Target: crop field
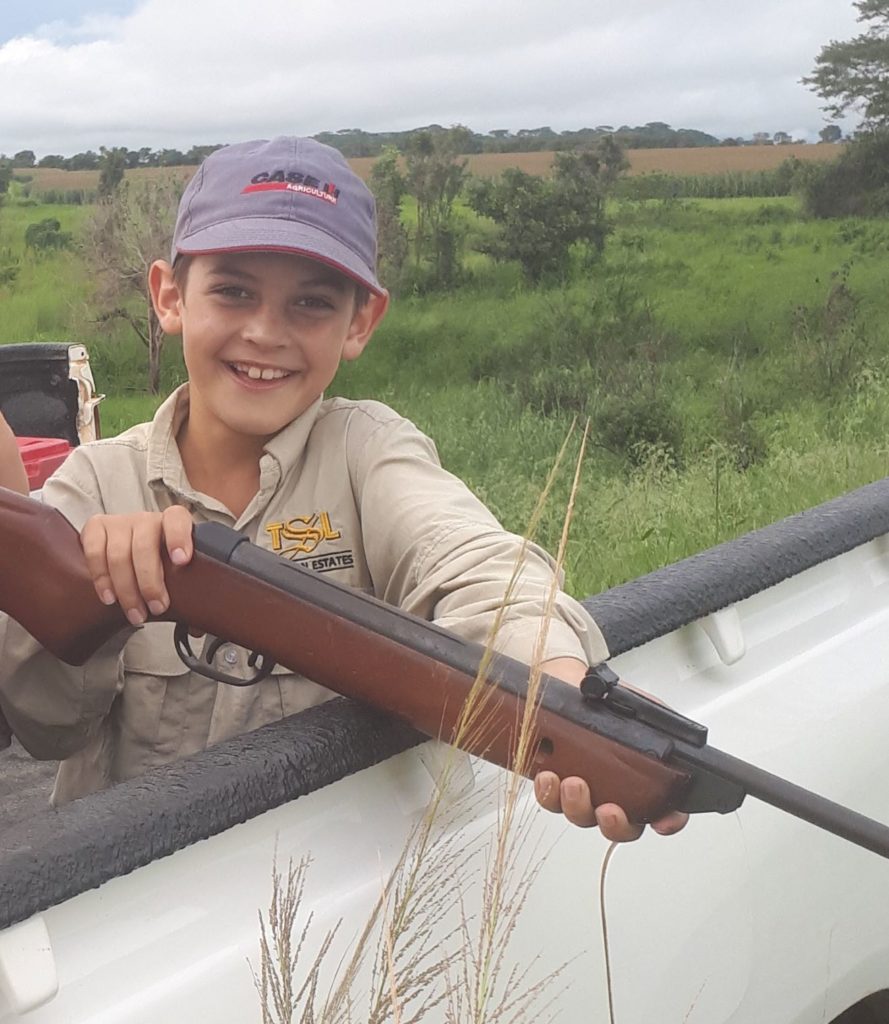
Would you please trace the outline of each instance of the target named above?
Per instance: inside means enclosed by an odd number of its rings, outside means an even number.
[[[705,175],[729,172],[772,170],[791,157],[806,160],[826,161],[837,158],[843,145],[826,145],[790,144],[782,146],[746,146],[646,149],[631,149],[626,151],[630,175],[657,173],[684,175]],[[499,153],[470,155],[467,159],[470,173],[483,177],[495,177],[508,167],[517,167],[527,173],[544,175],[550,172],[554,154],[550,152],[531,152],[527,153]],[[361,158],[350,162],[359,174],[366,176],[373,164],[373,158]]]
[[[630,166],[629,175],[653,173],[684,175],[706,175],[722,173],[772,170],[791,156],[801,160],[824,161],[835,159],[843,149],[842,145],[825,145],[792,144],[781,146],[758,146],[645,149],[627,150]],[[477,154],[467,157],[470,173],[484,177],[498,176],[506,167],[517,167],[529,173],[545,175],[550,172],[554,155],[551,151],[525,153]],[[28,177],[33,192],[38,194],[50,190],[94,190],[98,187],[99,173],[93,170],[69,171],[51,168],[18,169],[16,174],[19,178]],[[125,172],[129,180],[154,180],[171,176],[186,181],[194,171],[193,167],[140,168]],[[350,161],[351,166],[365,179],[369,174],[375,158],[358,158]]]

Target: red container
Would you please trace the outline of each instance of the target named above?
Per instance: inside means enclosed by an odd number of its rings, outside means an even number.
[[[25,466],[31,491],[40,488],[48,477],[62,464],[72,449],[70,444],[65,440],[54,438],[17,437],[19,451]]]

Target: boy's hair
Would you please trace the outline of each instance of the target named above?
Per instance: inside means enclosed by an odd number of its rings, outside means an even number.
[[[192,256],[188,254],[178,254],[172,265],[172,277],[181,294],[184,294],[191,262]],[[361,309],[370,299],[371,293],[370,289],[349,278],[354,287],[354,311]]]
[[[324,263],[357,283],[356,309],[372,294],[384,293],[376,275],[376,221],[373,195],[337,150],[309,138],[282,136],[223,147],[208,156],[188,184],[180,202],[173,238],[171,259],[175,279],[185,285],[189,255],[247,251],[291,252]]]

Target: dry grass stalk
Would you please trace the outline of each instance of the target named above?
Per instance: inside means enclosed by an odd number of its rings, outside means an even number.
[[[449,1010],[449,1024],[497,1024],[527,1020],[532,1013],[537,1021],[546,1010],[539,1002],[564,967],[535,983],[526,983],[528,964],[519,979],[515,967],[505,979],[503,973],[507,950],[530,889],[536,879],[541,861],[534,849],[529,862],[523,863],[521,846],[525,846],[529,824],[519,804],[525,778],[530,772],[536,751],[534,722],[542,691],[542,664],[545,658],[547,636],[558,590],[558,579],[555,575],[548,591],[540,629],[536,641],[525,704],[517,733],[512,772],[508,776],[496,836],[493,842],[483,893],[483,903],[478,934],[472,942],[465,928],[463,949],[469,954],[464,962],[462,983],[454,988]],[[558,573],[562,569],[589,431],[587,422],[582,438],[558,550],[555,558]],[[536,518],[541,513],[569,438],[569,434],[535,511]]]
[[[316,1024],[315,1003],[319,972],[336,934],[337,927],[326,934],[305,975],[305,979],[299,989],[294,993],[294,982],[302,968],[300,961],[312,921],[313,914],[308,915],[294,948],[293,943],[297,916],[303,899],[306,875],[311,858],[304,857],[296,865],[290,860],[286,878],[278,871],[276,857],[273,866],[273,895],[268,916],[268,925],[260,912],[260,972],[258,977],[254,969],[254,982],[260,997],[262,1012],[262,1024]]]
[[[322,1006],[317,1006],[319,972],[337,929],[328,933],[297,995],[292,994],[293,981],[311,920],[310,914],[294,951],[291,942],[305,882],[306,860],[289,869],[286,883],[276,870],[268,930],[261,916],[262,971],[256,982],[263,1006],[263,1024],[398,1024],[419,1024],[434,1008],[442,1006],[448,1024],[517,1024],[548,1019],[550,987],[568,963],[534,982],[528,980],[534,964],[517,965],[506,971],[507,951],[543,859],[539,844],[528,841],[533,809],[519,800],[534,754],[534,719],[539,700],[548,625],[559,588],[557,575],[548,591],[521,722],[516,724],[513,771],[509,772],[500,805],[497,833],[486,850],[478,851],[460,827],[454,827],[455,818],[467,819],[465,801],[452,800],[457,749],[494,727],[491,699],[497,690],[486,682],[496,639],[519,583],[525,558],[572,436],[573,424],[540,495],[486,645],[486,653],[454,732],[452,752],[445,763],[425,813],[415,829]],[[589,428],[587,424],[582,441],[556,561],[557,571],[561,571]],[[482,905],[475,914],[465,906],[464,888],[483,852]],[[442,936],[441,921],[452,907],[460,907],[459,922]],[[366,1000],[356,992],[370,960],[371,981]]]

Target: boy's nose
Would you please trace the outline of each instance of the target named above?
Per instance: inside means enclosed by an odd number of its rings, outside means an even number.
[[[279,347],[286,344],[286,333],[284,319],[276,310],[266,307],[260,307],[255,310],[246,322],[243,329],[245,338],[254,344],[266,347]]]

